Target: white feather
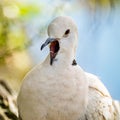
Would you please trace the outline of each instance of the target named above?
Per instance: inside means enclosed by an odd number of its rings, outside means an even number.
[[[38,65],[30,72],[26,76],[23,82],[18,98],[18,102],[19,112],[22,120],[119,120],[120,107],[118,103],[113,101],[108,91],[100,80],[96,76],[89,73],[84,72],[78,65],[74,66],[73,67],[72,63],[75,58],[76,49],[78,38],[77,28],[75,24],[72,19],[68,17],[64,17],[60,16],[53,20],[48,27],[48,33],[49,37],[53,38],[59,38],[59,42],[60,48],[56,57],[56,61],[53,62],[53,65],[50,65],[50,58],[49,54],[46,59],[42,64]],[[63,35],[68,28],[70,30],[70,34],[66,37]]]

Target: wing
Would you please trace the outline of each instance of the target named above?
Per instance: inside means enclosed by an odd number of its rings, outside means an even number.
[[[83,118],[79,119],[82,120],[120,120],[120,114],[119,116],[120,110],[120,106],[119,102],[112,100],[112,99],[108,91],[101,81],[94,75],[89,73],[86,73],[86,75],[89,81],[89,86],[88,101],[88,105],[86,111],[86,112]]]

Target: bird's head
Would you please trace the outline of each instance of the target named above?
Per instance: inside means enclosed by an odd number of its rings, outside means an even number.
[[[58,54],[62,54],[66,55],[67,58],[67,55],[71,54],[71,56],[75,57],[76,48],[77,44],[78,37],[78,33],[76,25],[73,20],[69,17],[65,16],[60,16],[56,18],[49,24],[48,29],[48,35],[49,37],[41,47],[41,50],[46,46],[49,44],[50,44],[50,64],[52,65],[54,60]]]

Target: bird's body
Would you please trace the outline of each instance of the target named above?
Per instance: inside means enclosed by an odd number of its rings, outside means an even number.
[[[24,80],[19,93],[18,100],[19,113],[22,120],[119,120],[117,116],[117,112],[113,104],[112,98],[107,90],[99,79],[95,76],[91,74],[85,72],[81,69],[79,65],[76,65],[75,59],[75,55],[78,38],[77,28],[72,19],[67,17],[60,16],[53,20],[48,27],[48,33],[49,37],[46,41],[41,47],[41,51],[46,45],[50,44],[50,52],[48,56],[45,61],[41,64],[37,65],[32,71],[27,74]]]
[[[85,91],[86,84],[84,72],[82,70],[79,66],[74,66],[70,65],[61,70],[60,69],[58,70],[57,66],[55,67],[54,68],[46,63],[41,64],[43,65],[38,66],[31,72],[31,76],[26,77],[22,87],[21,94],[19,95],[19,105],[20,113],[23,112],[21,117],[25,120],[34,120],[32,119],[39,120],[75,120],[79,119],[81,115],[85,112],[86,105],[87,99],[85,101],[86,94],[84,94],[88,91]],[[21,101],[25,102],[24,103],[20,102]],[[47,70],[46,68],[45,66],[47,66]],[[31,79],[31,78],[31,77],[35,79]]]

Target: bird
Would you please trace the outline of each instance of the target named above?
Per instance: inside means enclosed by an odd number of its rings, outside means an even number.
[[[68,16],[59,16],[54,19],[51,22],[48,26],[48,37],[46,41],[42,44],[41,49],[42,51],[49,44],[49,53],[45,60],[41,63],[35,66],[25,77],[21,86],[18,96],[17,100],[19,115],[19,120],[119,120],[120,106],[119,102],[113,100],[109,92],[100,79],[96,76],[83,70],[76,62],[76,50],[78,42],[78,31],[77,26],[72,18]]]

